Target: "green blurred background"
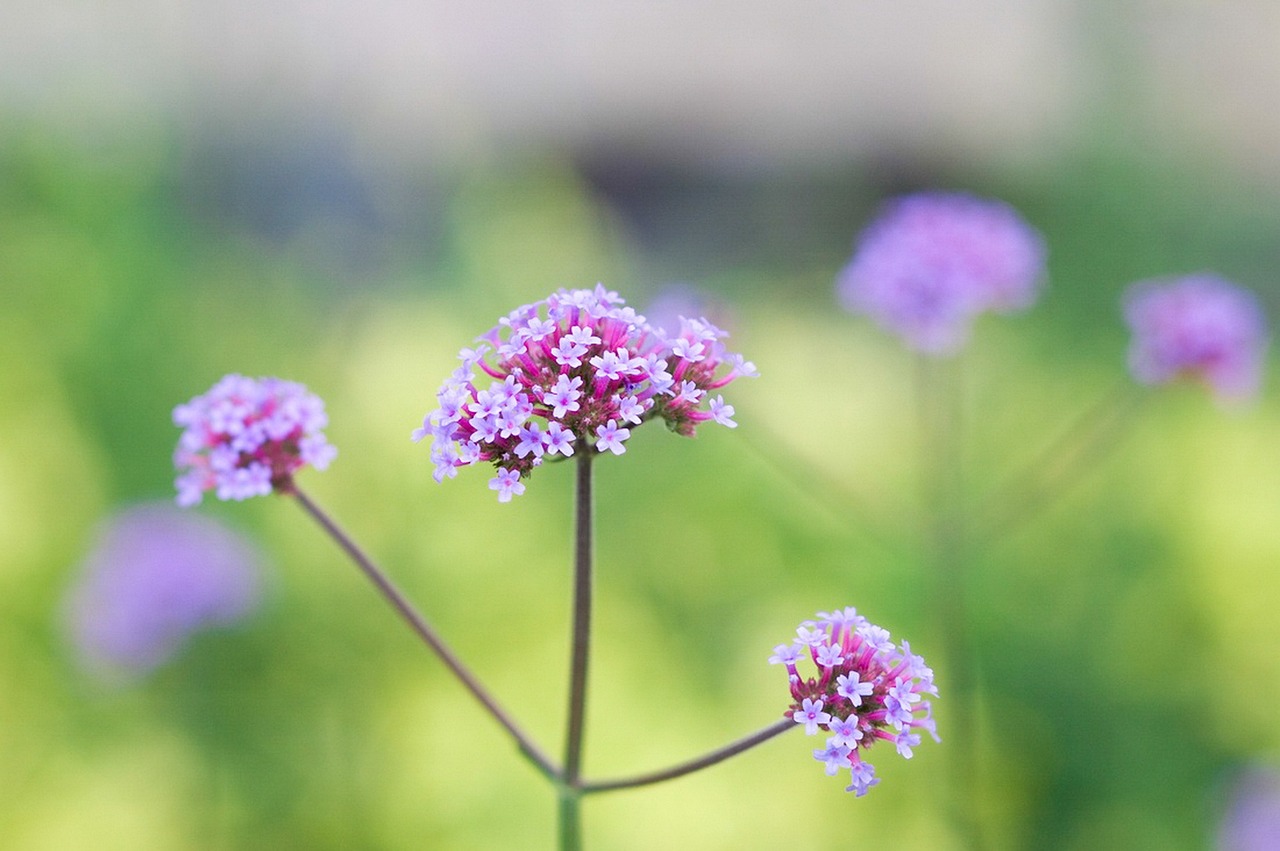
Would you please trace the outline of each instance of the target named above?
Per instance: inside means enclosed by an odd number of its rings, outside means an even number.
[[[940,3],[699,9],[563,4],[537,12],[510,4],[171,6],[136,0],[122,6],[14,4],[0,38],[0,722],[0,849],[551,848],[554,794],[295,506],[279,498],[197,508],[256,539],[271,561],[265,605],[241,626],[200,636],[168,665],[137,683],[104,684],[79,665],[63,624],[62,605],[104,517],[131,504],[171,498],[172,409],[230,371],[300,380],[327,401],[338,461],[303,482],[386,568],[542,744],[559,750],[567,669],[571,479],[566,466],[541,468],[512,505],[497,505],[480,470],[436,486],[426,449],[408,441],[461,347],[511,309],[560,287],[604,282],[641,308],[675,282],[704,292],[763,377],[728,388],[741,427],[680,439],[653,426],[598,466],[598,602],[586,766],[592,777],[663,767],[772,722],[788,699],[768,652],[817,610],[852,604],[931,660],[943,658],[916,523],[921,460],[909,353],[869,323],[834,310],[833,278],[881,198],[917,188],[960,188],[1009,200],[1047,237],[1049,286],[1029,315],[983,321],[959,365],[966,397],[965,468],[975,496],[1030,460],[1082,410],[1126,380],[1119,294],[1133,279],[1211,269],[1258,292],[1272,317],[1280,305],[1280,131],[1276,121],[1280,63],[1260,35],[1280,25],[1269,4]],[[1255,406],[1227,412],[1190,386],[1151,394],[1114,448],[1033,520],[974,556],[970,624],[983,669],[980,759],[972,770],[992,848],[1209,848],[1236,771],[1280,757],[1279,409],[1271,381]],[[940,850],[965,846],[945,814],[953,762],[968,751],[948,737],[948,668],[938,663],[940,744],[873,760],[885,782],[855,801],[809,757],[814,742],[789,734],[726,764],[668,784],[587,799],[589,848],[773,849],[826,841]]]

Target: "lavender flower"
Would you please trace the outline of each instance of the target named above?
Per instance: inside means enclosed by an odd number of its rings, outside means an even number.
[[[1269,851],[1280,847],[1280,772],[1270,768],[1254,767],[1242,773],[1233,785],[1228,808],[1219,827],[1217,847],[1221,851]]]
[[[1145,384],[1163,384],[1185,376],[1204,381],[1221,400],[1244,400],[1256,394],[1260,383],[1262,358],[1267,342],[1266,324],[1257,301],[1250,292],[1211,274],[1199,274],[1180,278],[1145,281],[1132,285],[1125,296],[1124,316],[1134,335],[1128,361],[1136,379]]]
[[[1037,293],[1037,284],[1044,274],[1045,248],[1041,236],[1005,203],[962,194],[922,193],[891,200],[877,219],[863,232],[852,260],[837,277],[837,293],[843,305],[850,311],[867,314],[887,329],[903,337],[908,346],[930,354],[953,354],[967,341],[972,320],[986,310],[1004,313],[1029,307]]]
[[[133,508],[122,513],[106,524],[67,598],[66,611],[70,635],[85,664],[101,674],[142,676],[170,659],[194,633],[236,622],[255,608],[260,596],[260,558],[244,538],[211,519],[186,513],[163,504]]]
[[[817,620],[802,622],[791,645],[777,645],[769,662],[786,666],[792,703],[784,715],[805,726],[807,734],[829,733],[825,747],[813,751],[814,758],[823,763],[827,774],[835,774],[841,769],[849,769],[852,783],[846,788],[860,796],[879,782],[870,763],[861,755],[879,740],[892,741],[898,753],[909,760],[921,737],[912,731],[923,728],[938,742],[929,702],[923,695],[937,696],[932,671],[905,641],[900,649],[890,641],[888,632],[866,621],[851,608],[817,614]],[[809,659],[818,674],[805,679],[798,670],[802,659]]]
[[[176,481],[178,505],[187,506],[199,504],[205,491],[214,490],[219,500],[241,500],[287,488],[294,473],[306,464],[324,470],[337,453],[320,430],[328,424],[323,402],[300,384],[275,378],[253,379],[234,374],[223,377],[209,392],[173,409],[173,423],[184,428],[173,460],[181,472]]]
[[[493,463],[499,472],[489,485],[504,503],[525,490],[519,481],[547,459],[569,456],[584,446],[621,455],[635,426],[659,417],[676,433],[692,437],[698,425],[710,420],[732,427],[733,409],[719,395],[708,399],[708,391],[721,388],[740,376],[756,376],[754,365],[724,351],[722,341],[728,335],[704,319],[680,318],[679,332],[670,334],[652,327],[613,292],[599,285],[593,290],[560,290],[543,300],[516,309],[480,339],[480,346],[460,352],[460,365],[437,392],[438,405],[412,434],[415,443],[430,435],[437,482],[456,475],[457,468],[481,462]],[[488,387],[476,382],[477,372],[489,379]]]

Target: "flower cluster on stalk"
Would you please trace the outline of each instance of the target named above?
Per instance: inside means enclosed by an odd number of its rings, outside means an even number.
[[[955,353],[967,340],[971,323],[979,314],[989,311],[1005,313],[1029,307],[1044,273],[1046,251],[1042,237],[1005,203],[959,193],[926,192],[893,199],[859,238],[855,254],[837,278],[837,295],[848,310],[867,315],[887,329],[901,336],[910,348],[936,355]]]
[[[478,346],[460,351],[460,364],[437,392],[438,405],[412,435],[416,442],[430,436],[435,481],[454,477],[459,467],[492,462],[498,473],[489,483],[503,503],[524,492],[523,478],[546,460],[570,456],[582,446],[621,455],[633,428],[658,417],[679,434],[692,436],[699,424],[710,421],[734,428],[734,410],[717,391],[739,376],[756,376],[754,365],[723,349],[725,332],[704,319],[681,317],[678,331],[669,332],[651,326],[617,294],[598,285],[593,289],[559,290],[547,298],[516,309],[478,340]]]
[[[1203,380],[1221,400],[1244,400],[1256,394],[1260,383],[1263,355],[1267,340],[1266,323],[1257,299],[1247,290],[1209,273],[1176,278],[1145,281],[1132,285],[1125,295],[1124,316],[1133,333],[1129,359],[1133,375],[1144,384],[1163,384],[1185,376]]]
[[[200,503],[205,492],[213,489],[220,500],[242,500],[288,487],[295,472],[307,464],[323,471],[337,453],[321,431],[328,424],[323,402],[300,384],[271,377],[256,379],[234,374],[225,376],[207,392],[173,409],[173,422],[184,429],[173,460],[181,472],[176,481],[178,504],[186,507]]]
[[[867,621],[852,608],[817,613],[816,620],[802,622],[792,643],[776,646],[769,662],[786,666],[792,703],[784,715],[803,725],[808,735],[827,734],[825,746],[812,752],[815,759],[823,763],[828,775],[849,770],[852,783],[845,789],[861,796],[879,782],[873,766],[863,758],[864,752],[881,739],[892,743],[899,755],[909,759],[922,739],[917,730],[924,730],[939,742],[928,696],[937,697],[932,671],[904,640],[899,647],[892,642],[888,631]],[[802,661],[816,666],[816,676],[803,676],[800,671]]]

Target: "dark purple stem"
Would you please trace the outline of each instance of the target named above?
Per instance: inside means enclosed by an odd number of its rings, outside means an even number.
[[[662,770],[631,777],[581,783],[579,787],[584,794],[638,787],[673,779],[709,767],[748,750],[798,726],[792,719],[783,719],[750,735],[702,756]]]
[[[593,508],[592,481],[592,464],[594,448],[583,440],[576,466],[573,611],[569,696],[563,779],[560,810],[561,848],[566,850],[581,848],[580,805],[579,785],[581,774],[590,638],[592,595]]]
[[[472,695],[514,739],[520,751],[536,765],[545,776],[557,781],[561,773],[502,708],[389,579],[333,520],[295,484],[291,483],[280,492],[293,495],[304,509],[348,555],[413,631],[420,637]]]

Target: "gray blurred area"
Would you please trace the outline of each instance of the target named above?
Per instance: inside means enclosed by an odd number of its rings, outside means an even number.
[[[1269,181],[1280,176],[1280,5],[1268,0],[1065,0],[870,2],[579,2],[340,0],[8,0],[0,6],[0,112],[93,135],[175,118],[199,133],[217,136],[323,126],[380,162],[445,163],[528,149],[632,151],[652,159],[732,170],[776,165],[822,168],[881,151],[984,163],[1041,162],[1100,126],[1124,134],[1128,143],[1225,158]]]

